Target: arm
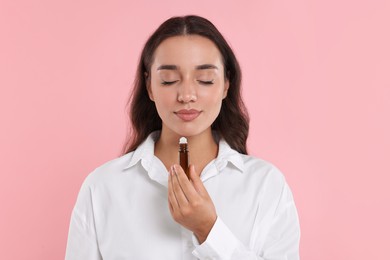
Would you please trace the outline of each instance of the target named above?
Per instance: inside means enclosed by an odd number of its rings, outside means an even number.
[[[92,203],[91,190],[86,180],[82,186],[78,195],[77,201],[72,213],[69,229],[65,260],[102,260],[102,258],[99,251],[96,234]]]
[[[273,219],[272,224],[268,232],[264,243],[261,249],[256,248],[258,241],[259,234],[265,231],[260,228],[259,223],[255,223],[253,240],[250,248],[241,243],[223,222],[219,217],[205,241],[194,250],[193,254],[200,259],[229,259],[236,260],[240,259],[253,260],[251,259],[266,260],[270,259],[277,260],[299,260],[299,248],[300,232],[298,216],[289,186],[285,184],[276,210]]]
[[[193,254],[200,259],[244,259],[248,260],[253,259],[265,260],[269,259],[278,260],[299,260],[299,241],[300,235],[298,218],[294,202],[289,188],[285,182],[277,200],[277,205],[270,224],[269,223],[267,229],[261,227],[258,220],[254,225],[251,242],[249,247],[240,242],[219,217],[216,217],[214,206],[202,183],[191,166],[190,171],[192,185],[186,178],[183,171],[180,167],[176,167],[176,171],[172,170],[169,182],[168,192],[171,213],[175,221],[193,232],[195,236],[193,240],[197,246]],[[263,243],[259,243],[259,237],[264,237],[264,232],[267,232]]]

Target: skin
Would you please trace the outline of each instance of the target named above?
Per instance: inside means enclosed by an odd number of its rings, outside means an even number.
[[[159,115],[162,120],[162,128],[160,137],[155,144],[155,154],[163,163],[169,172],[168,183],[168,199],[170,212],[174,220],[194,233],[200,243],[205,241],[217,218],[215,207],[209,195],[200,178],[201,173],[206,165],[218,155],[218,147],[212,136],[211,126],[220,112],[222,101],[227,95],[229,84],[224,75],[224,69],[220,52],[213,42],[204,37],[196,35],[177,36],[166,39],[158,46],[154,54],[154,60],[151,67],[148,88],[149,97],[155,104]],[[187,178],[183,170],[178,164],[178,139],[183,136],[187,137],[190,151],[190,179]],[[199,112],[199,116],[193,120],[187,121],[180,118],[177,112],[183,109],[195,109]]]

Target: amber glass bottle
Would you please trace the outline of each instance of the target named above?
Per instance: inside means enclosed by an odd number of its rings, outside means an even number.
[[[186,174],[189,179],[189,166],[188,149],[188,145],[187,140],[185,137],[181,137],[179,141],[179,156],[180,166],[182,167]]]

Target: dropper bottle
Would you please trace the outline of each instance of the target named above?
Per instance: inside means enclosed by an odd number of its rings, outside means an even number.
[[[187,140],[185,137],[181,137],[179,141],[179,157],[180,165],[183,169],[189,180],[189,168],[188,149],[188,145]]]

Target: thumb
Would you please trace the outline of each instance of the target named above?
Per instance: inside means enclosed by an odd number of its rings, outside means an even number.
[[[195,166],[191,164],[189,167],[189,172],[190,178],[196,191],[201,194],[203,194],[206,190],[204,186],[202,181],[201,181],[200,177],[196,171],[195,168]]]

